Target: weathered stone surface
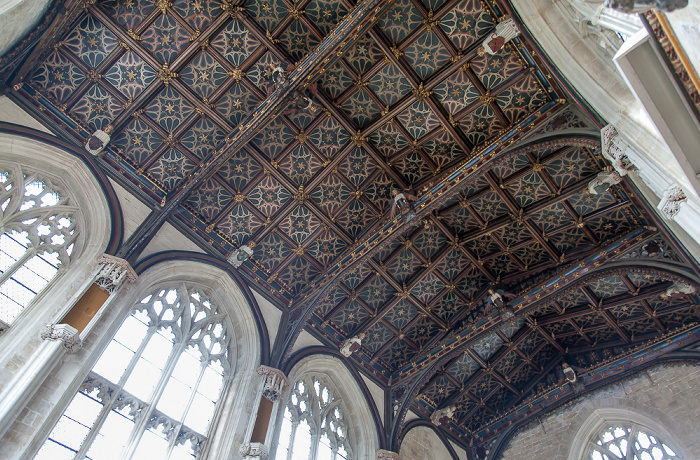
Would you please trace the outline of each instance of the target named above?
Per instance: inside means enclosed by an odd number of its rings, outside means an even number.
[[[541,425],[536,422],[515,435],[500,456],[498,460],[513,460],[527,458],[545,458],[551,460],[566,460],[574,437],[585,420],[597,409],[617,408],[630,410],[642,414],[654,420],[674,436],[674,440],[663,440],[669,443],[678,443],[678,447],[690,458],[700,458],[700,419],[697,415],[700,410],[700,366],[680,365],[658,366],[620,384],[616,384],[585,396],[578,402],[558,410],[542,418]]]

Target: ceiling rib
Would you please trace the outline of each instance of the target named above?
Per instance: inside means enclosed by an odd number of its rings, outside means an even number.
[[[290,74],[287,87],[279,90],[260,103],[253,113],[246,118],[227,136],[225,146],[211,155],[209,161],[200,164],[198,170],[194,171],[191,178],[182,185],[167,199],[165,204],[150,224],[151,228],[130,246],[122,249],[118,256],[131,261],[137,257],[167,218],[194,189],[218,170],[230,157],[234,153],[245,145],[279,109],[285,100],[297,87],[301,86],[314,69],[327,58],[335,54],[335,48],[352,34],[373,12],[376,7],[381,4],[383,0],[365,0],[349,13],[345,20],[338,24],[334,30],[298,68]]]

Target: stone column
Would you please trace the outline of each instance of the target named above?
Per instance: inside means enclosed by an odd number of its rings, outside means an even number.
[[[381,449],[377,451],[377,459],[379,459],[400,460],[399,455],[398,453],[382,449]]]
[[[281,370],[262,365],[257,369],[260,381],[248,427],[239,452],[243,460],[268,460],[270,446],[274,435],[276,421],[276,415],[279,411],[279,405],[281,401],[280,396],[289,385],[289,381]]]
[[[40,336],[43,341],[37,349],[0,394],[0,439],[5,434],[27,403],[35,394],[47,378],[62,361],[65,353],[74,353],[81,348],[81,334],[108,298],[126,281],[133,282],[137,276],[126,261],[107,255],[102,255],[98,261],[99,266],[92,285],[88,288],[58,324],[47,324],[41,331]]]
[[[42,330],[40,336],[44,340],[25,365],[6,386],[4,391],[0,395],[0,438],[5,434],[21,411],[66,353],[73,353],[80,349],[81,341],[77,330],[68,324],[47,324]]]

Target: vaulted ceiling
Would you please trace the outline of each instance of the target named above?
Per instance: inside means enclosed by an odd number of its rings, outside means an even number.
[[[15,52],[2,70],[13,84],[18,102],[55,128],[58,134],[82,146],[90,132],[112,124],[116,130],[99,166],[211,253],[223,259],[243,244],[253,247],[254,255],[237,270],[288,315],[287,342],[277,351],[281,365],[302,325],[331,348],[362,332],[362,348],[348,360],[385,389],[401,409],[386,409],[396,440],[409,409],[428,420],[434,411],[454,404],[457,413],[441,430],[462,445],[481,443],[536,416],[532,405],[537,395],[563,385],[558,366],[565,361],[591,373],[612,356],[621,356],[650,341],[660,341],[697,322],[696,296],[664,296],[671,283],[685,281],[674,272],[694,270],[692,263],[664,232],[626,181],[597,196],[586,192],[587,183],[610,165],[601,157],[597,120],[586,116],[532,43],[522,35],[494,56],[478,53],[478,47],[499,22],[514,14],[508,4],[473,0],[402,0],[372,3],[362,18],[347,16],[357,6],[343,0],[252,0],[244,4],[205,0],[112,0],[69,4],[54,22],[55,40],[43,49]],[[285,114],[282,99],[267,95],[271,63],[296,63],[296,88],[317,83],[321,111]],[[419,197],[417,218],[411,223],[389,218],[391,189],[410,190]],[[494,285],[514,294],[515,319],[506,322],[484,307],[487,290]],[[655,259],[656,265],[641,272],[636,259]],[[280,107],[255,126],[251,122],[275,104]],[[652,239],[659,252],[644,250]],[[617,271],[596,271],[611,265]],[[516,412],[525,403],[531,410]]]

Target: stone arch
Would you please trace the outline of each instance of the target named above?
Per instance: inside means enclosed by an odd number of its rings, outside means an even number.
[[[110,184],[102,177],[98,177],[80,156],[62,145],[40,139],[19,130],[0,129],[0,154],[3,163],[19,165],[25,171],[36,174],[38,179],[45,179],[58,186],[70,199],[73,206],[79,209],[75,216],[75,225],[79,232],[70,259],[70,265],[59,271],[20,314],[0,340],[16,344],[12,347],[0,347],[5,352],[0,352],[0,364],[11,358],[10,354],[24,347],[18,344],[29,344],[35,342],[39,326],[60,320],[91,283],[98,257],[121,239],[121,212],[117,202],[110,199],[115,195]]]
[[[570,447],[567,460],[589,460],[589,440],[607,426],[618,424],[626,426],[635,426],[647,431],[648,434],[659,436],[662,441],[670,446],[680,458],[687,458],[682,447],[666,427],[672,426],[672,421],[661,411],[652,409],[653,414],[646,414],[628,407],[610,407],[595,409],[587,418],[579,428]]]
[[[401,441],[401,445],[399,451],[399,456],[406,459],[419,458],[429,458],[437,460],[461,460],[445,435],[432,424],[423,420],[413,420],[406,425],[400,437]],[[422,447],[431,453],[432,457],[428,456],[421,457],[409,456],[414,453],[404,449],[415,449],[421,447],[411,445],[416,443],[412,441],[415,436],[416,441],[424,443]]]
[[[236,271],[231,269],[231,265],[211,255],[184,251],[168,251],[154,254],[146,258],[139,261],[134,267],[135,272],[139,274],[148,270],[152,267],[161,263],[174,260],[197,262],[215,267],[227,274],[245,297],[246,300],[256,321],[256,326],[259,338],[260,354],[260,364],[268,365],[270,357],[270,349],[271,345],[268,330],[266,326],[264,316],[261,311],[257,301],[251,290],[246,283]]]
[[[288,372],[288,378],[291,383],[290,387],[286,389],[281,398],[285,403],[280,405],[277,417],[278,421],[283,418],[286,402],[290,397],[293,385],[299,380],[307,376],[322,378],[324,383],[332,387],[340,397],[340,406],[343,410],[345,419],[349,421],[347,425],[348,437],[352,452],[352,460],[376,458],[376,451],[382,447],[377,431],[371,428],[378,425],[372,410],[371,400],[366,389],[360,385],[353,374],[340,358],[327,354],[316,353],[302,358],[295,363],[290,364],[291,368]],[[277,425],[270,457],[274,458],[279,440],[279,428],[281,424]]]
[[[225,325],[231,337],[229,344],[230,369],[224,381],[224,385],[212,423],[213,430],[208,434],[209,442],[202,454],[202,458],[225,458],[241,440],[246,428],[246,420],[252,414],[251,402],[254,398],[259,380],[256,371],[260,363],[261,345],[256,318],[253,314],[248,298],[240,287],[226,271],[213,265],[197,261],[173,258],[151,265],[140,273],[137,281],[122,288],[119,295],[110,296],[101,309],[90,339],[84,342],[85,354],[70,356],[65,364],[80,368],[72,377],[70,383],[60,387],[56,393],[61,395],[26,452],[34,453],[38,450],[124,320],[142,298],[160,287],[168,287],[183,283],[201,289],[206,293],[210,301],[226,314]]]
[[[570,11],[574,8],[565,0],[513,0],[514,14],[525,27],[524,34],[528,36],[531,42],[537,43],[558,70],[560,75],[574,87],[580,95],[582,105],[590,107],[601,117],[613,126],[641,152],[647,152],[650,160],[660,167],[664,168],[678,181],[685,184],[685,175],[673,154],[656,132],[643,107],[618,71],[611,55],[601,48],[597,42],[587,37],[582,37]]]

